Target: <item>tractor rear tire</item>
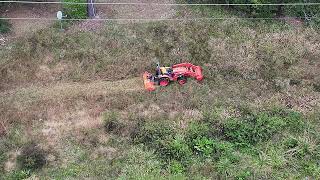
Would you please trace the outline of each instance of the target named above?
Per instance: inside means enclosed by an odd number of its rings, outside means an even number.
[[[161,78],[159,81],[159,85],[163,87],[170,85],[169,84],[169,80],[166,78]]]
[[[180,85],[184,85],[187,81],[187,78],[183,76],[182,76],[177,79],[177,80]]]

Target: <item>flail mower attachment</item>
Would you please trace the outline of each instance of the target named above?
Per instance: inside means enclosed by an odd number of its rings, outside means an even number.
[[[182,85],[186,83],[188,77],[192,77],[196,79],[197,81],[201,81],[203,78],[202,72],[202,68],[200,66],[196,66],[190,63],[183,63],[174,65],[170,67],[160,67],[158,62],[157,65],[156,74],[154,75],[146,71],[143,75],[144,85],[146,90],[150,91],[154,91],[156,89],[156,85],[165,86],[169,85],[169,83],[173,81],[177,81],[180,85]]]
[[[143,75],[144,85],[146,90],[150,91],[154,91],[156,89],[154,83],[152,79],[153,79],[152,74],[151,74],[147,72],[146,71]]]

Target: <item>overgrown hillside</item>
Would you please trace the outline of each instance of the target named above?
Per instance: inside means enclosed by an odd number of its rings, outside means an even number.
[[[28,177],[47,179],[89,178],[98,179],[287,179],[320,179],[320,136],[319,132],[320,80],[320,35],[318,30],[301,22],[297,24],[291,22],[270,20],[266,21],[232,19],[222,20],[177,22],[173,21],[155,22],[117,23],[108,22],[98,31],[82,31],[75,29],[76,25],[70,25],[63,33],[54,27],[42,30],[29,37],[24,37],[0,49],[0,120],[0,173],[3,179],[22,179]],[[200,84],[191,79],[183,86],[173,83],[168,87],[160,88],[151,93],[144,91],[141,75],[146,70],[153,73],[157,60],[164,66],[187,61],[203,67],[205,79]],[[185,9],[177,12],[177,16],[226,15],[230,11],[209,9],[211,14],[198,9]]]

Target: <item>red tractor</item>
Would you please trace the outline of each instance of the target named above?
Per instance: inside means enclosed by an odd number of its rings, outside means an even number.
[[[203,78],[202,72],[202,68],[200,66],[196,66],[190,63],[183,63],[174,65],[170,67],[160,67],[159,63],[157,63],[156,75],[152,75],[151,73],[145,72],[143,75],[145,89],[149,91],[154,91],[155,89],[155,85],[165,86],[169,85],[169,83],[173,81],[177,81],[181,85],[185,84],[187,81],[187,77],[192,77],[196,79],[197,81],[201,81]]]

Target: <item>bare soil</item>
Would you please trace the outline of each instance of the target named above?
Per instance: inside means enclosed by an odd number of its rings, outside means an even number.
[[[97,6],[98,16],[101,18],[120,18],[124,19],[128,18],[133,19],[131,18],[141,19],[139,18],[150,19],[171,18],[176,15],[174,14],[176,13],[174,9],[170,6],[161,6],[149,4],[145,5],[101,5]],[[173,0],[128,0],[130,1],[124,0],[117,1],[111,0],[100,0],[96,2],[115,2],[119,3],[123,2],[134,3],[161,3],[165,4],[174,3],[176,2]]]
[[[151,4],[139,5],[96,5],[97,15],[96,19],[122,19],[117,23],[122,23],[139,22],[137,21],[131,21],[125,19],[148,19],[140,22],[144,22],[153,21],[152,19],[166,19],[173,18],[176,14],[175,9],[170,6],[159,6],[150,3],[161,3],[165,4],[172,3],[176,2],[173,0],[161,0],[163,1],[155,0],[136,0],[122,1],[124,0],[119,1],[109,0],[99,0],[95,2],[110,2],[110,3],[114,2],[119,3],[123,2],[132,3],[149,3]],[[85,31],[96,31],[101,29],[105,23],[105,21],[101,21],[85,21],[78,23],[69,29],[72,31],[76,30]]]
[[[55,18],[56,16],[56,12],[60,10],[62,10],[61,9],[60,5],[20,5],[16,6],[9,6],[8,8],[4,9],[2,13],[0,13],[0,16],[4,17],[15,18]],[[48,20],[9,20],[12,25],[12,33],[8,36],[9,40],[11,38],[24,36],[29,35],[37,31],[38,30],[43,29],[50,26],[54,23],[54,21]]]

